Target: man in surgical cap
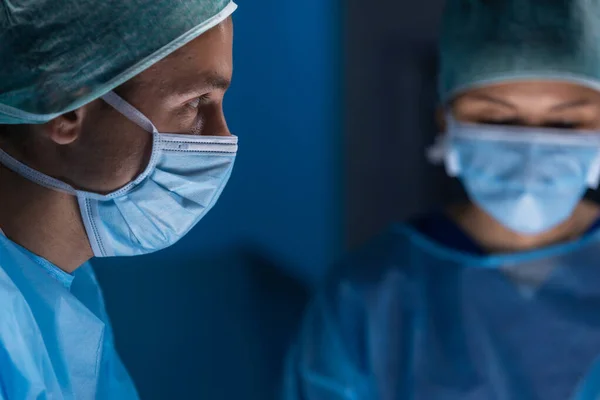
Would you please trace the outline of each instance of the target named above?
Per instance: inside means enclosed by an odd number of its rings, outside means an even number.
[[[468,195],[468,201],[400,222],[340,263],[311,304],[287,363],[284,398],[291,400],[492,400],[590,400],[600,398],[600,206],[583,197],[588,189],[596,189],[600,180],[600,0],[447,0],[441,42],[439,140],[430,153],[432,161],[443,163],[449,175],[458,178]]]
[[[229,0],[110,0],[106,1],[56,0],[0,0],[0,399],[135,399],[137,392],[115,350],[112,333],[95,276],[87,261],[93,257],[144,255],[170,246],[188,232],[213,206],[229,178],[237,149],[237,138],[229,133],[221,105],[232,75],[232,23],[230,17],[237,6]]]

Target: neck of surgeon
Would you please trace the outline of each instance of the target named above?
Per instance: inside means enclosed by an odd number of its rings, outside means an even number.
[[[68,273],[72,272],[92,257],[92,253],[78,209],[77,201],[75,197],[59,192],[50,190],[36,184],[24,178],[0,164],[0,228],[9,239],[35,254],[44,258]],[[3,150],[10,151],[4,147],[0,141],[0,146]]]
[[[452,219],[479,245],[490,254],[510,253],[528,251],[575,240],[585,234],[596,222],[600,216],[600,212],[597,205],[587,200],[582,200],[567,220],[549,230],[536,234],[523,234],[510,230],[495,219],[474,203],[463,204],[449,207],[448,212]]]

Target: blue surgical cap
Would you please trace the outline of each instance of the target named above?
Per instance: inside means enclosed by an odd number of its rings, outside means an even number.
[[[98,98],[143,71],[230,16],[237,6],[230,0],[9,0],[0,0],[0,124],[44,123],[64,113],[78,108]]]
[[[446,102],[465,89],[509,80],[554,80],[569,81],[600,89],[600,0],[447,0],[440,42],[441,59],[439,85],[441,100]]]

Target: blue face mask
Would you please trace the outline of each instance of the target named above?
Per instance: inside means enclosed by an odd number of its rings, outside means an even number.
[[[153,135],[153,148],[149,164],[143,173],[127,185],[109,194],[104,195],[77,190],[69,185],[32,169],[0,150],[0,162],[17,173],[42,186],[77,196],[81,214],[94,255],[98,257],[142,255],[163,249],[175,243],[187,233],[215,204],[230,176],[237,150],[237,136],[215,137],[159,133],[149,119],[114,93],[109,93],[102,98],[128,118]]]
[[[568,219],[589,188],[597,188],[600,175],[600,134],[595,132],[590,133],[572,132],[556,129],[467,124],[461,123],[450,117],[448,121],[448,132],[434,147],[430,155],[433,161],[443,161],[450,176],[459,177],[471,200],[510,230],[523,234],[532,235],[547,231]]]

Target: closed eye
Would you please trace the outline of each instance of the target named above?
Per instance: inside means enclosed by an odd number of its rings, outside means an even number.
[[[556,121],[558,122],[553,122],[545,123],[543,126],[548,128],[572,130],[577,129],[581,126],[580,125],[575,123],[569,122],[564,121],[566,122]]]
[[[206,104],[210,102],[210,94],[206,94],[197,98],[196,98],[188,103],[186,104],[190,107],[194,109],[197,109],[202,105]]]
[[[558,129],[570,130],[579,129],[581,126],[581,124],[573,122],[567,121],[552,121],[537,125],[545,128]],[[480,120],[476,123],[490,125],[513,126],[527,126],[532,127],[532,126],[523,121],[516,119],[510,119],[498,120],[489,119],[485,120]]]
[[[500,119],[496,120],[492,119],[481,119],[483,120],[479,120],[476,122],[480,124],[491,125],[499,125],[516,126],[523,125],[522,121],[521,121],[517,119]]]

